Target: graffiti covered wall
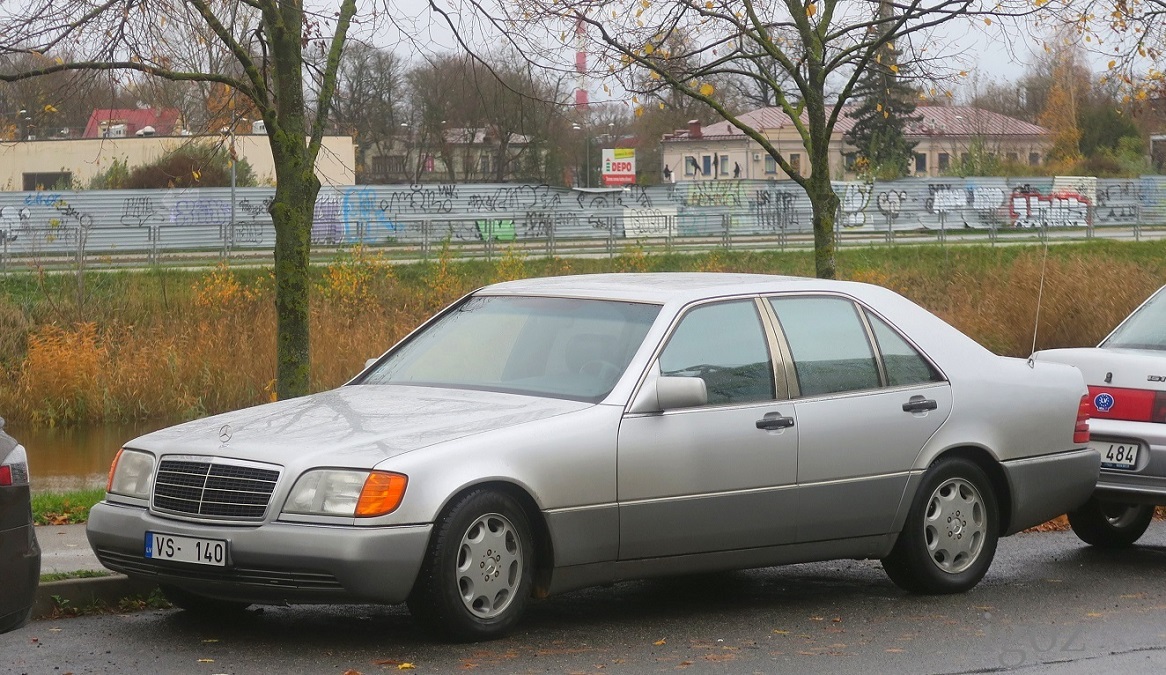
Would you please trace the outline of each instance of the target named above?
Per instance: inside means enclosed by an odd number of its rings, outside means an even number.
[[[768,236],[810,231],[813,215],[807,195],[793,182],[726,180],[589,190],[526,184],[438,184],[324,188],[316,200],[312,242],[322,245],[484,241],[545,241],[573,239],[640,239],[687,237]],[[272,188],[212,189],[0,193],[0,242],[8,253],[85,253],[274,247],[274,232],[269,215]],[[869,232],[959,228],[1037,228],[1166,225],[1166,176],[1125,179],[1058,177],[1020,179],[986,178],[906,179],[890,182],[838,182],[835,187],[840,199],[837,227],[842,231]]]

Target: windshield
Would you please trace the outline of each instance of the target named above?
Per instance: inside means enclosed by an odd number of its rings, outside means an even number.
[[[1101,347],[1158,350],[1166,350],[1166,293],[1159,291],[1132,314],[1102,343]]]
[[[598,401],[608,394],[621,376],[661,308],[656,305],[612,301],[533,297],[473,296],[402,345],[356,384],[397,384],[476,389],[591,401]]]

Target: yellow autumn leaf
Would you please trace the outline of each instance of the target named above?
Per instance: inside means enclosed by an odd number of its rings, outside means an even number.
[[[707,97],[712,95],[715,91],[715,87],[710,83],[705,83],[700,86],[699,91],[700,94]]]
[[[604,92],[610,94],[610,89],[609,85],[604,84],[603,87]]]
[[[1116,65],[1116,61],[1111,59],[1108,63],[1108,67],[1109,69],[1113,69]]]
[[[710,0],[705,2],[705,8],[708,10],[712,10],[714,6],[712,1]]]
[[[416,669],[416,666],[414,664],[407,662],[398,665],[398,670],[409,670]]]
[[[196,169],[192,169],[192,176],[195,181],[200,181],[201,179],[201,172]]]
[[[811,19],[816,13],[817,8],[815,3],[809,3],[806,7],[806,16]]]
[[[666,644],[666,639],[662,638],[654,643],[654,645],[659,646]]]
[[[660,110],[664,110],[666,106],[663,102],[659,102],[658,106]],[[643,115],[642,114],[642,109],[641,109],[637,112],[637,116]]]
[[[884,118],[889,118],[889,112],[887,111],[883,111],[883,114]]]
[[[644,113],[644,110],[642,106],[637,106],[635,109],[634,113],[637,118],[642,117]]]
[[[655,46],[649,43],[644,46],[644,53],[647,55],[652,55],[655,50]]]
[[[967,77],[968,75],[968,71],[960,71],[959,76],[962,77]]]
[[[880,111],[880,113],[883,109],[883,107],[881,103],[877,104],[876,105],[876,111]]]
[[[57,113],[58,111],[54,106],[50,104],[46,104],[43,109],[45,113]]]
[[[985,25],[990,26],[992,25],[992,21],[991,18],[986,18],[984,19]]]
[[[631,99],[632,103],[636,103],[637,104],[639,103],[638,98],[638,96],[633,95]]]
[[[893,64],[889,67],[891,71],[892,72],[897,74],[899,71],[899,67],[895,64]]]

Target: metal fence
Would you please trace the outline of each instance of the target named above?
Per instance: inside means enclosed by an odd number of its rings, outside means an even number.
[[[576,189],[530,184],[437,184],[323,188],[316,202],[312,238],[316,246],[386,245],[424,254],[443,241],[478,246],[488,254],[499,244],[546,250],[551,255],[581,247],[612,251],[630,241],[732,246],[736,242],[783,244],[811,232],[811,205],[804,191],[790,181],[715,180],[646,187]],[[89,261],[123,258],[152,263],[181,252],[212,252],[222,255],[271,252],[276,237],[268,211],[274,188],[206,188],[181,190],[0,192],[0,266],[19,258]],[[953,230],[986,230],[991,238],[1000,232],[1084,229],[1090,237],[1096,228],[1138,228],[1166,224],[1166,175],[1126,179],[1100,179],[1087,177],[906,179],[890,182],[839,182],[838,237],[894,239],[901,232],[934,231],[940,239]]]

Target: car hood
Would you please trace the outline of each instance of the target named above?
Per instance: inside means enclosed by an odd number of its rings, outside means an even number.
[[[1081,371],[1087,384],[1096,387],[1112,386],[1110,387],[1161,391],[1166,389],[1166,351],[1113,348],[1070,348],[1039,351],[1032,356],[1037,360],[1057,362],[1075,366]]]
[[[326,392],[217,415],[156,431],[131,441],[125,446],[165,454],[215,455],[280,464],[291,462],[369,468],[381,461],[400,454],[474,434],[480,434],[590,407],[590,403],[488,392],[394,385],[350,385]]]

